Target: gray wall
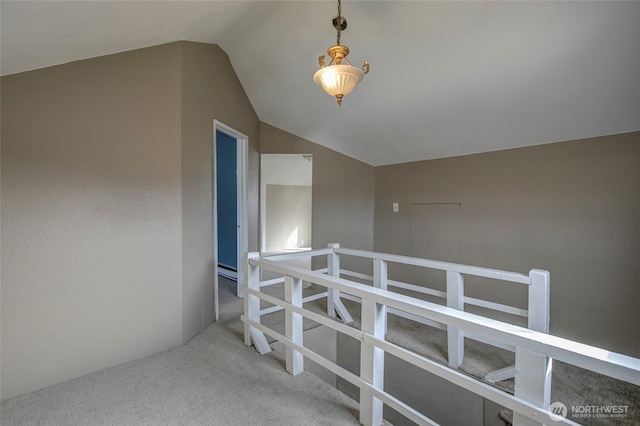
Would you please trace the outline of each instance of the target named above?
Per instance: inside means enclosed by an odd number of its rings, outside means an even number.
[[[257,250],[259,122],[224,53],[217,46],[182,42],[153,47],[2,77],[2,212],[1,389],[5,399],[182,344],[213,321],[211,211],[213,119],[217,119],[250,137],[249,188],[250,246]]]
[[[412,254],[411,205],[418,203],[460,203],[460,246],[462,263],[527,273],[532,268],[548,269],[551,275],[551,333],[637,357],[640,356],[640,309],[636,308],[640,295],[639,275],[640,243],[640,132],[466,156],[386,166],[375,168],[375,251]],[[490,287],[482,292],[495,301],[514,302],[522,296],[501,286]],[[399,202],[400,212],[392,213],[392,202]]]
[[[180,59],[178,45],[168,45],[73,63],[2,78],[2,345],[2,398],[14,396],[181,344],[181,222],[180,141]]]
[[[339,243],[346,247],[373,250],[373,199],[374,167],[269,125],[261,122],[260,127],[260,153],[288,153],[313,154],[312,211],[312,239],[314,248],[326,247],[330,243]],[[352,267],[357,268],[355,261]],[[348,266],[350,260],[346,259]]]
[[[266,246],[266,252],[279,251],[283,249],[310,246],[311,241],[312,213],[312,186],[307,186],[266,184],[265,199],[266,216],[265,220]],[[298,235],[295,241],[290,241],[291,236],[294,232]]]
[[[181,147],[182,161],[182,268],[183,342],[187,342],[214,320],[213,295],[213,267],[212,190],[214,179],[213,168],[213,120],[216,119],[242,133],[249,138],[248,193],[249,247],[253,251],[258,249],[258,202],[259,124],[258,119],[235,73],[225,52],[216,45],[180,42],[182,57],[182,143]]]

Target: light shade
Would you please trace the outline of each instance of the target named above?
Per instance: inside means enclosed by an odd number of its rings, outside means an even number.
[[[327,49],[327,53],[332,60],[326,65],[325,55],[321,55],[318,59],[320,69],[315,73],[313,78],[316,83],[321,86],[326,93],[336,98],[339,107],[341,106],[343,97],[351,93],[359,82],[363,79],[364,75],[368,73],[370,68],[369,63],[365,60],[362,69],[355,68],[347,58],[349,51],[348,47],[340,43],[341,33],[347,26],[347,21],[341,14],[341,0],[338,0],[338,15],[332,22],[337,31],[336,45],[332,46]]]
[[[363,79],[365,72],[357,67],[345,64],[333,65],[320,68],[314,75],[313,79],[317,84],[321,86],[326,93],[337,98],[339,104],[341,104],[342,97],[347,95],[352,92],[358,83]]]

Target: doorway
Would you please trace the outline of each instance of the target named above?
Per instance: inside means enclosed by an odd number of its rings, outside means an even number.
[[[260,183],[260,251],[262,255],[269,255],[311,250],[312,244],[312,180],[313,154],[261,154]],[[299,267],[305,269],[311,269],[311,257],[302,257],[283,261],[287,265]],[[265,271],[262,278],[269,279],[276,277]]]
[[[261,154],[261,176],[260,180],[261,195],[260,199],[261,231],[260,250],[262,254],[275,254],[290,251],[310,250],[312,246],[312,180],[313,154]]]
[[[247,198],[247,173],[248,139],[245,135],[214,119],[213,146],[213,161],[214,181],[212,186],[213,196],[214,289],[214,299],[215,319],[219,319],[219,275],[232,279],[236,281],[236,296],[243,297],[242,285],[243,269],[243,255],[248,249],[248,222],[246,208]]]
[[[237,176],[236,172],[237,156],[237,139],[218,130],[216,130],[216,177],[218,240],[218,274],[237,281],[238,252],[237,235],[238,222],[237,217]]]

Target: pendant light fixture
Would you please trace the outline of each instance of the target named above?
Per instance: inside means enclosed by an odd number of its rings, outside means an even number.
[[[343,97],[352,92],[356,86],[364,77],[369,71],[369,64],[366,60],[361,69],[353,66],[347,58],[349,51],[348,47],[340,44],[341,32],[347,28],[347,22],[341,13],[341,0],[338,0],[338,16],[333,19],[333,25],[337,31],[337,41],[336,45],[329,47],[327,53],[332,60],[325,67],[325,55],[319,56],[319,64],[321,68],[315,73],[313,78],[316,83],[321,86],[326,93],[335,97],[339,106],[341,106]]]

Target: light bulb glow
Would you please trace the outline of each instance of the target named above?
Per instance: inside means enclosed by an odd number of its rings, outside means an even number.
[[[328,69],[321,77],[321,83],[322,87],[330,88],[330,90],[338,86],[339,76],[333,69]]]
[[[323,88],[323,89],[328,95],[333,96],[340,95],[345,96],[352,92],[356,86],[363,78],[365,74],[361,69],[348,65],[332,65],[319,69],[314,76],[314,81]]]

